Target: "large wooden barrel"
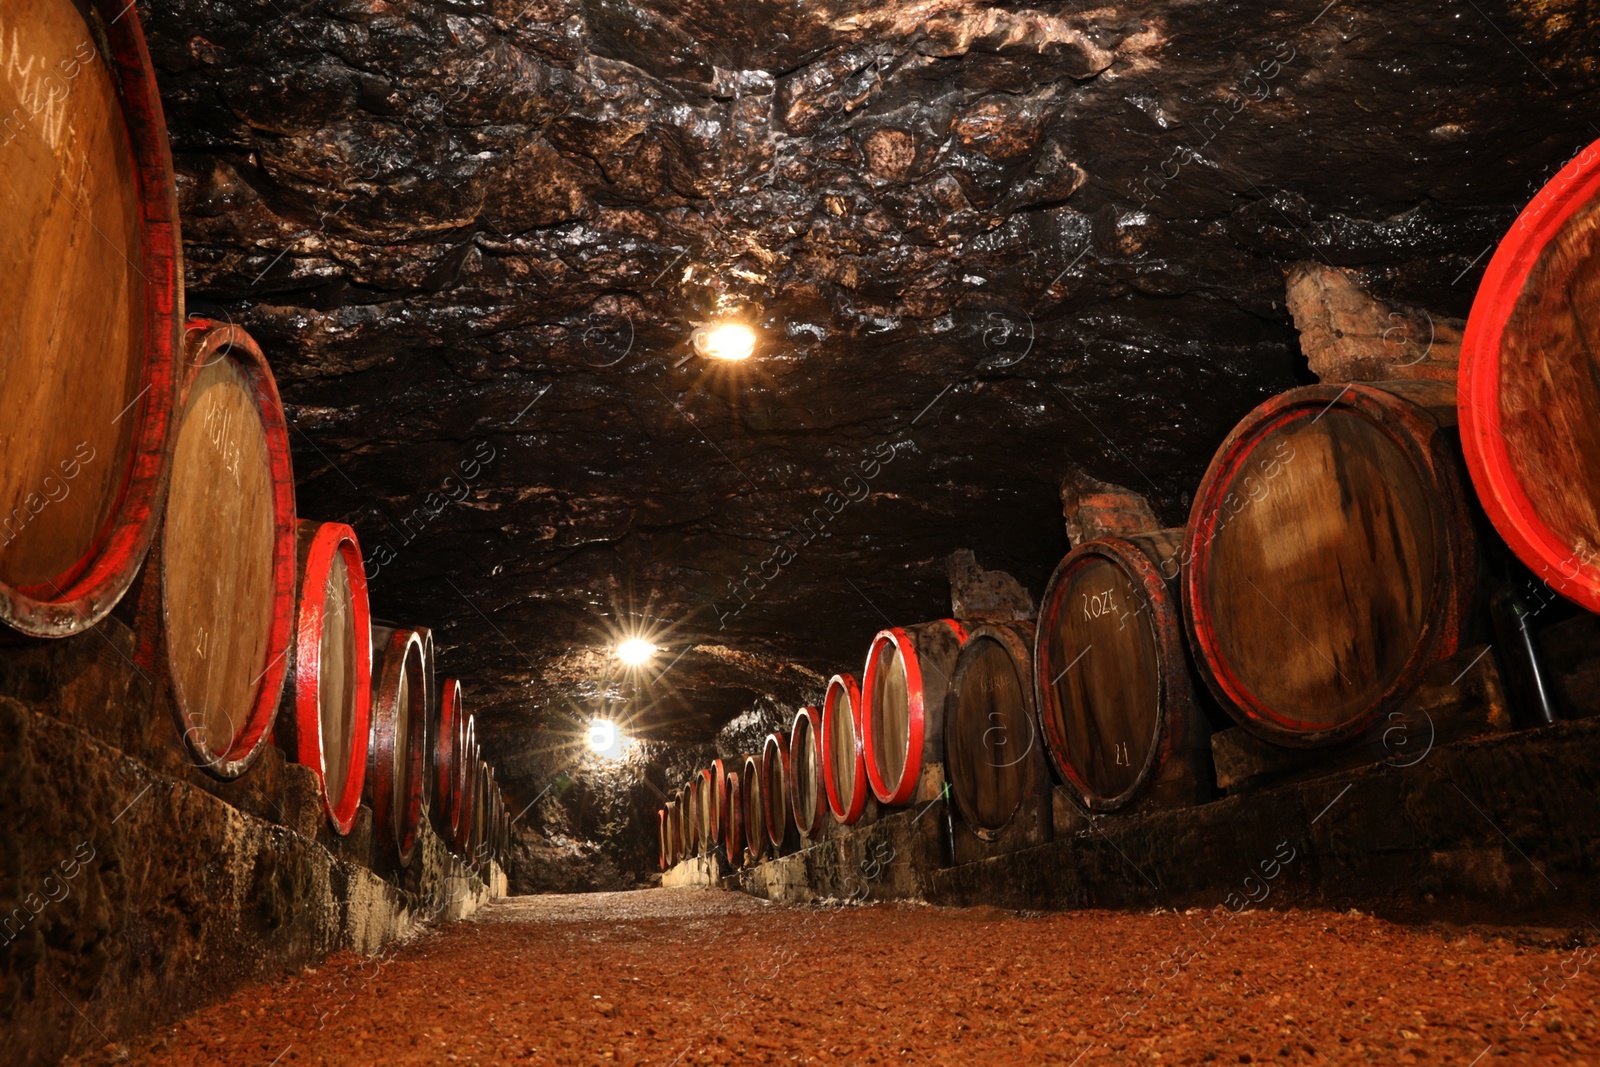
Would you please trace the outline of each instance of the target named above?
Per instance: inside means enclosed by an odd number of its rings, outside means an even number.
[[[476,770],[479,758],[474,715],[467,713],[462,720],[462,726],[458,732],[459,752],[454,778],[454,793],[456,800],[451,820],[452,831],[450,837],[453,852],[464,860],[468,855],[472,805],[475,786]]]
[[[1195,496],[1184,551],[1184,611],[1197,664],[1207,684],[1237,721],[1269,741],[1303,748],[1335,743],[1360,734],[1392,702],[1412,689],[1429,667],[1457,651],[1476,583],[1477,562],[1456,438],[1454,388],[1447,383],[1420,382],[1307,386],[1281,394],[1247,415],[1219,448]]]
[[[1554,589],[1592,612],[1600,612],[1600,321],[1594,312],[1600,291],[1600,144],[1597,140],[1566,165],[1525,208],[1498,247],[1477,290],[1464,335],[1459,370],[1459,415],[1462,447],[1476,492],[1495,528],[1524,563]]]
[[[665,832],[666,866],[670,868],[676,864],[680,858],[678,840],[678,816],[676,799],[669,796],[664,806],[665,814]]]
[[[730,766],[725,777],[728,809],[724,825],[723,846],[730,865],[736,868],[742,866],[745,840],[745,810],[741,771]]]
[[[447,678],[441,684],[435,732],[432,776],[434,800],[429,812],[435,829],[443,840],[450,841],[455,808],[458,802],[457,781],[459,758],[465,725],[465,716],[462,709],[462,691],[459,679]]]
[[[1,36],[6,74],[0,81],[0,144],[5,180],[0,186],[0,277],[0,457],[0,621],[35,637],[57,637],[81,631],[101,619],[125,593],[142,563],[156,529],[168,469],[170,425],[181,381],[177,372],[182,330],[181,254],[174,180],[161,104],[137,14],[122,0],[5,0]]]
[[[703,846],[702,828],[703,824],[703,813],[702,782],[697,773],[686,784],[688,799],[688,822],[687,829],[689,850],[691,854],[699,854]]]
[[[722,809],[718,798],[719,787],[717,778],[713,767],[706,767],[697,772],[697,779],[700,783],[701,791],[701,838],[704,851],[713,852],[721,836],[718,818]]]
[[[761,760],[764,824],[773,855],[781,854],[791,846],[796,833],[788,795],[789,761],[788,741],[781,732],[768,733],[763,745]]]
[[[1048,799],[1050,780],[1035,703],[1033,661],[1034,625],[1024,622],[979,624],[971,630],[958,655],[944,712],[945,770],[952,798],[963,824],[984,842],[998,840],[1013,824],[1035,835],[1049,820],[1040,816],[1041,799]]]
[[[430,627],[413,625],[409,626],[418,636],[422,646],[422,670],[425,714],[421,744],[422,761],[429,771],[422,776],[422,804],[424,812],[430,812],[435,802],[435,776],[432,772],[434,756],[437,751],[441,696],[437,677],[433,635]]]
[[[860,819],[866,804],[868,788],[861,740],[861,694],[855,678],[848,674],[836,674],[829,681],[822,710],[821,733],[821,750],[824,783],[829,809],[842,825],[853,825]]]
[[[664,872],[668,867],[666,829],[666,808],[658,809],[657,841],[658,847],[658,866]]]
[[[472,844],[469,861],[470,865],[481,874],[486,868],[488,856],[487,842],[490,823],[492,796],[495,787],[492,769],[488,763],[480,758],[472,817]]]
[[[1119,811],[1144,795],[1194,729],[1202,727],[1182,625],[1180,599],[1184,529],[1174,528],[1121,538],[1103,538],[1078,544],[1056,567],[1041,602],[1035,650],[1035,691],[1045,745],[1056,771],[1090,811]]]
[[[196,320],[187,334],[186,391],[175,426],[171,473],[164,522],[139,614],[143,645],[154,650],[170,689],[172,710],[193,762],[221,779],[236,778],[248,768],[271,733],[283,692],[294,619],[297,546],[294,486],[287,429],[273,376],[258,346],[241,328]]]
[[[297,570],[299,575],[295,634],[292,642],[285,699],[293,703],[279,719],[287,747],[297,761],[316,771],[329,821],[339,834],[348,833],[356,816],[364,786],[370,728],[371,690],[370,621],[363,565],[355,532],[345,524],[301,521],[297,525]]]
[[[373,694],[367,787],[379,836],[393,848],[402,865],[410,863],[423,807],[423,783],[430,771],[425,755],[426,683],[423,674],[423,643],[414,629],[373,626],[372,651],[376,681]]]
[[[739,760],[719,757],[712,761],[710,770],[714,787],[712,791],[713,804],[716,809],[714,820],[717,835],[714,844],[726,844],[729,819],[734,815],[736,806],[730,796],[728,778],[729,772],[737,772]],[[737,859],[730,852],[730,862]]]
[[[798,710],[792,725],[789,740],[789,774],[786,791],[790,801],[795,825],[802,836],[809,840],[819,839],[824,825],[828,804],[823,776],[823,763],[821,747],[821,713],[818,708],[806,706]]]
[[[930,800],[943,792],[939,763],[943,757],[942,723],[945,697],[959,648],[966,638],[965,627],[951,618],[907,627],[880,630],[870,646],[862,683],[862,746],[867,779],[877,800],[890,805]]]
[[[759,863],[765,859],[770,848],[766,827],[764,788],[761,757],[752,754],[745,757],[740,778],[742,794],[746,852],[750,863]]]

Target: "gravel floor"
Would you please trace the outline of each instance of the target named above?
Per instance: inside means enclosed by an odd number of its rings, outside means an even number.
[[[951,910],[914,906],[784,907],[713,889],[507,899],[481,912],[478,920],[433,931],[377,961],[340,954],[316,968],[248,989],[130,1046],[134,1061],[158,1064],[739,1064],[756,1063],[903,1064],[1341,1063],[1600,1064],[1600,960],[1564,932],[1412,929],[1354,913],[1217,911],[1019,915],[986,908]]]

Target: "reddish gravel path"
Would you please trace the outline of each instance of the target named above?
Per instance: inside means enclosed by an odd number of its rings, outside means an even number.
[[[1093,912],[1026,917],[985,908],[962,910],[886,905],[837,909],[783,907],[712,889],[505,900],[470,922],[428,933],[380,964],[342,954],[314,970],[257,986],[132,1046],[135,1061],[159,1064],[686,1064],[808,1063],[853,1064],[1399,1063],[1600,1065],[1600,949],[1539,947],[1526,936],[1413,930],[1363,916],[1308,912],[1145,914]]]

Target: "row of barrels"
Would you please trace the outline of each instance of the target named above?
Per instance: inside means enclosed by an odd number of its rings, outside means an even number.
[[[30,637],[65,638],[99,623],[133,588],[140,669],[155,673],[172,706],[181,742],[195,763],[220,779],[238,779],[273,738],[318,776],[328,822],[348,834],[366,796],[383,839],[408,863],[424,812],[455,851],[479,864],[504,850],[511,822],[454,678],[438,685],[429,629],[372,623],[359,543],[348,525],[307,521],[297,514],[287,426],[273,375],[258,345],[237,326],[185,317],[176,193],[164,118],[137,11],[105,0],[31,0],[6,18],[7,49],[28,61],[0,83],[9,219],[0,233],[0,260],[10,281],[0,292],[0,458],[0,622]],[[80,325],[85,307],[100,307],[93,329]]]
[[[1457,382],[1328,383],[1289,390],[1252,410],[1224,440],[1199,484],[1186,526],[1077,544],[1055,569],[1033,623],[950,619],[881,631],[871,643],[860,687],[845,673],[831,678],[822,709],[802,708],[788,737],[770,735],[762,752],[700,770],[657,814],[662,867],[721,844],[736,865],[817,836],[825,810],[846,826],[860,817],[868,792],[889,807],[948,796],[967,828],[992,839],[1055,778],[1089,811],[1116,811],[1137,802],[1175,758],[1208,758],[1211,728],[1233,721],[1271,745],[1314,749],[1349,744],[1416,688],[1428,669],[1489,636],[1489,592],[1511,572],[1506,547],[1534,577],[1584,610],[1600,610],[1600,332],[1585,310],[1600,294],[1600,141],[1573,159],[1523,211],[1491,261],[1467,322]]]

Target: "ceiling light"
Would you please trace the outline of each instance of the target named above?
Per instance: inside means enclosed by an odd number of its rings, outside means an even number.
[[[735,322],[723,322],[697,328],[691,338],[695,352],[704,357],[728,361],[740,361],[748,358],[752,355],[756,341],[755,332],[748,326]]]
[[[648,662],[658,648],[643,638],[628,638],[616,646],[616,652],[619,658],[626,664],[630,666],[641,666]]]
[[[621,733],[613,721],[602,719],[596,719],[589,725],[588,742],[592,750],[600,756],[610,759],[620,759],[628,747],[628,741]]]

